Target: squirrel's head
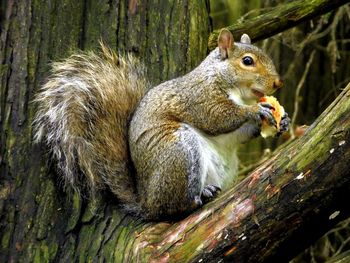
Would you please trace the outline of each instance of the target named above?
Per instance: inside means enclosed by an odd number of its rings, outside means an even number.
[[[243,34],[239,42],[235,43],[232,35],[230,31],[226,29],[222,29],[218,38],[218,44],[221,60],[226,61],[228,66],[228,69],[233,71],[237,82],[235,86],[240,89],[239,91],[243,99],[248,100],[257,99],[265,95],[270,95],[278,89],[282,87],[283,83],[278,74],[272,61],[268,55],[259,48],[251,44],[251,39],[247,34]]]

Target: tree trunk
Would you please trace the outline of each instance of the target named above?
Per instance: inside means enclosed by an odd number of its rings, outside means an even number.
[[[148,76],[154,84],[186,73],[198,64],[206,55],[209,30],[208,4],[206,0],[196,1],[183,0],[179,1],[132,1],[91,1],[85,0],[73,1],[9,0],[0,2],[0,58],[1,62],[0,75],[0,128],[1,132],[0,155],[1,174],[0,185],[0,262],[44,262],[53,261],[72,262],[76,260],[83,262],[96,258],[120,261],[131,246],[126,244],[132,241],[134,231],[143,227],[138,221],[119,212],[113,198],[109,205],[106,200],[95,206],[87,205],[76,196],[70,197],[63,192],[58,181],[49,156],[44,155],[45,150],[32,143],[32,131],[31,124],[35,110],[31,100],[43,81],[49,68],[49,63],[65,57],[78,49],[96,49],[100,38],[119,51],[134,52],[148,67]]]
[[[102,197],[96,202],[86,204],[77,195],[67,196],[61,189],[49,157],[40,146],[32,144],[31,122],[35,109],[30,102],[47,73],[49,62],[66,56],[78,48],[96,48],[100,36],[111,46],[121,51],[135,52],[149,67],[149,76],[154,84],[187,72],[205,58],[209,25],[207,1],[134,1],[69,1],[1,1],[0,18],[1,25],[0,52],[1,65],[0,110],[1,148],[0,153],[1,170],[0,193],[0,262],[42,262],[57,261],[61,262],[164,261],[182,262],[219,260],[261,261],[295,253],[301,246],[322,233],[348,212],[342,205],[342,201],[349,197],[348,160],[350,156],[349,138],[350,94],[348,89],[316,123],[305,136],[290,145],[239,185],[181,222],[146,223],[120,212],[112,196]],[[319,228],[315,230],[315,222],[321,222]]]

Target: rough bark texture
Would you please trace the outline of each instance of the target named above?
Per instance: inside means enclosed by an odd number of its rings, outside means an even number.
[[[206,55],[209,24],[207,1],[137,1],[133,0],[125,1],[56,0],[50,1],[32,0],[0,1],[0,58],[1,62],[0,75],[0,128],[1,132],[0,151],[0,262],[42,262],[53,261],[72,262],[76,260],[83,262],[96,258],[103,258],[109,262],[113,259],[119,261],[130,252],[134,231],[144,226],[132,218],[118,212],[115,199],[108,202],[103,201],[87,207],[77,196],[68,196],[63,192],[49,158],[45,153],[45,148],[32,144],[32,131],[31,124],[35,108],[30,102],[47,74],[50,62],[66,57],[77,49],[96,49],[101,38],[110,46],[122,52],[127,51],[133,52],[143,60],[148,67],[148,75],[154,84],[187,72],[198,64]]]
[[[113,196],[104,196],[94,203],[85,203],[76,195],[68,196],[61,189],[49,157],[44,154],[45,148],[32,144],[31,122],[35,108],[30,102],[48,70],[48,62],[64,57],[78,48],[96,48],[100,35],[111,46],[122,51],[131,51],[139,55],[149,67],[149,77],[156,83],[187,72],[202,60],[206,53],[208,30],[208,17],[206,1],[161,1],[84,1],[9,1],[1,1],[0,8],[1,34],[0,39],[0,58],[2,63],[0,71],[0,121],[1,137],[0,160],[1,164],[0,197],[0,262],[113,262],[129,261],[178,262],[221,260],[253,261],[290,255],[298,251],[298,246],[314,238],[350,212],[342,207],[342,200],[349,199],[349,165],[350,149],[349,137],[350,101],[349,88],[317,122],[304,137],[290,145],[234,189],[181,222],[146,223],[120,212]],[[339,210],[341,214],[333,220],[328,216]],[[319,222],[319,228],[315,230],[315,222]]]
[[[260,40],[276,34],[299,24],[318,15],[324,14],[336,8],[349,2],[349,0],[312,0],[308,1],[302,0],[292,1],[289,3],[278,6],[271,11],[247,21],[239,22],[233,25],[227,26],[227,27],[232,33],[235,39],[239,39],[243,33],[247,33],[252,39],[254,41]],[[210,50],[215,48],[217,44],[217,40],[220,30],[214,30],[210,36],[208,46]]]

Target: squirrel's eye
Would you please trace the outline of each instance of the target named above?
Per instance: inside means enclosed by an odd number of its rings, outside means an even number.
[[[249,56],[244,56],[246,57],[243,57],[242,61],[244,65],[249,66],[253,65],[254,63],[254,62],[253,58]]]

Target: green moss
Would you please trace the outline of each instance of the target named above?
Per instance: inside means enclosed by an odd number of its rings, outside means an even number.
[[[75,249],[76,247],[76,240],[73,234],[68,234],[70,235],[66,236],[63,248],[60,249],[60,251],[64,251],[64,252],[61,259],[60,257],[60,261],[63,262],[74,262],[74,260],[76,253]]]
[[[34,259],[34,263],[38,263],[49,262],[49,249],[47,245],[43,242],[42,241],[42,245],[37,247],[35,251]]]
[[[85,210],[81,220],[82,220],[83,223],[86,223],[90,221],[95,217],[102,217],[103,215],[101,212],[105,206],[105,200],[101,200],[103,199],[100,197],[96,197],[95,199],[90,201],[88,204],[87,208]]]
[[[40,203],[38,213],[37,212],[38,215],[36,219],[36,225],[38,229],[37,232],[37,239],[41,240],[45,238],[50,230],[52,225],[53,218],[55,215],[55,202],[56,198],[54,194],[55,190],[55,186],[54,186],[53,182],[49,181],[44,182],[44,185],[41,187],[46,190],[45,191],[40,199]]]
[[[118,262],[114,259],[114,255],[116,247],[117,247],[118,235],[114,234],[108,241],[108,242],[103,245],[103,249],[102,253],[103,257],[104,258],[106,262]]]
[[[35,249],[33,262],[35,263],[52,262],[52,261],[55,257],[58,250],[58,245],[56,244],[51,244],[49,247],[46,242],[41,242],[39,246],[36,246],[36,249]]]
[[[1,241],[1,245],[4,250],[9,247],[9,242],[11,237],[12,231],[8,231],[10,230],[6,231],[3,234]]]
[[[3,64],[5,65],[0,65],[0,77],[1,79],[3,75],[6,75],[9,68],[9,65]]]
[[[120,232],[117,243],[119,245],[114,248],[114,252],[113,259],[114,257],[114,262],[123,262],[125,254],[125,248],[127,240],[128,231],[127,227],[122,227],[120,231]]]
[[[54,243],[50,245],[49,250],[49,255],[50,261],[55,258],[58,250],[58,244],[56,243]]]
[[[305,169],[306,166],[314,162],[320,161],[316,158],[317,156],[320,158],[324,158],[324,156],[328,156],[330,154],[328,149],[330,148],[330,142],[328,141],[323,141],[325,142],[320,142],[315,145],[310,146],[313,148],[306,148],[308,147],[307,145],[303,146],[304,149],[308,149],[308,152],[305,152],[305,154],[300,154],[300,158],[297,163],[296,161],[297,167],[296,165],[296,170],[301,170]],[[310,153],[310,149],[314,149],[311,151]]]
[[[79,234],[79,242],[78,246],[76,250],[76,254],[78,257],[78,261],[83,263],[84,262],[91,261],[91,254],[89,257],[89,252],[92,248],[91,245],[92,237],[96,227],[94,224],[90,224],[92,225],[84,225],[81,229],[80,233]]]
[[[108,227],[106,229],[103,234],[105,239],[104,241],[102,253],[103,257],[104,258],[106,262],[113,262],[114,260],[114,256],[115,250],[117,246],[117,242],[119,237],[119,231],[116,231],[122,219],[122,216],[115,210],[113,210],[110,219]]]
[[[85,41],[83,45],[85,49],[95,49],[99,46],[98,41],[102,38],[110,47],[115,48],[116,44],[116,35],[117,21],[116,17],[119,16],[115,13],[119,10],[115,7],[118,3],[115,1],[102,0],[100,1],[86,1],[86,15],[84,19],[85,27],[85,33],[84,35]]]
[[[88,258],[94,259],[98,254],[98,252],[101,248],[105,237],[104,236],[103,234],[106,227],[106,226],[108,219],[106,219],[99,223],[96,229],[93,234],[92,241],[90,244],[90,248],[88,251]]]
[[[76,225],[79,219],[81,211],[82,200],[78,193],[75,192],[73,195],[72,210],[72,212],[68,220],[67,226],[65,232],[66,233],[67,233],[73,229]]]

